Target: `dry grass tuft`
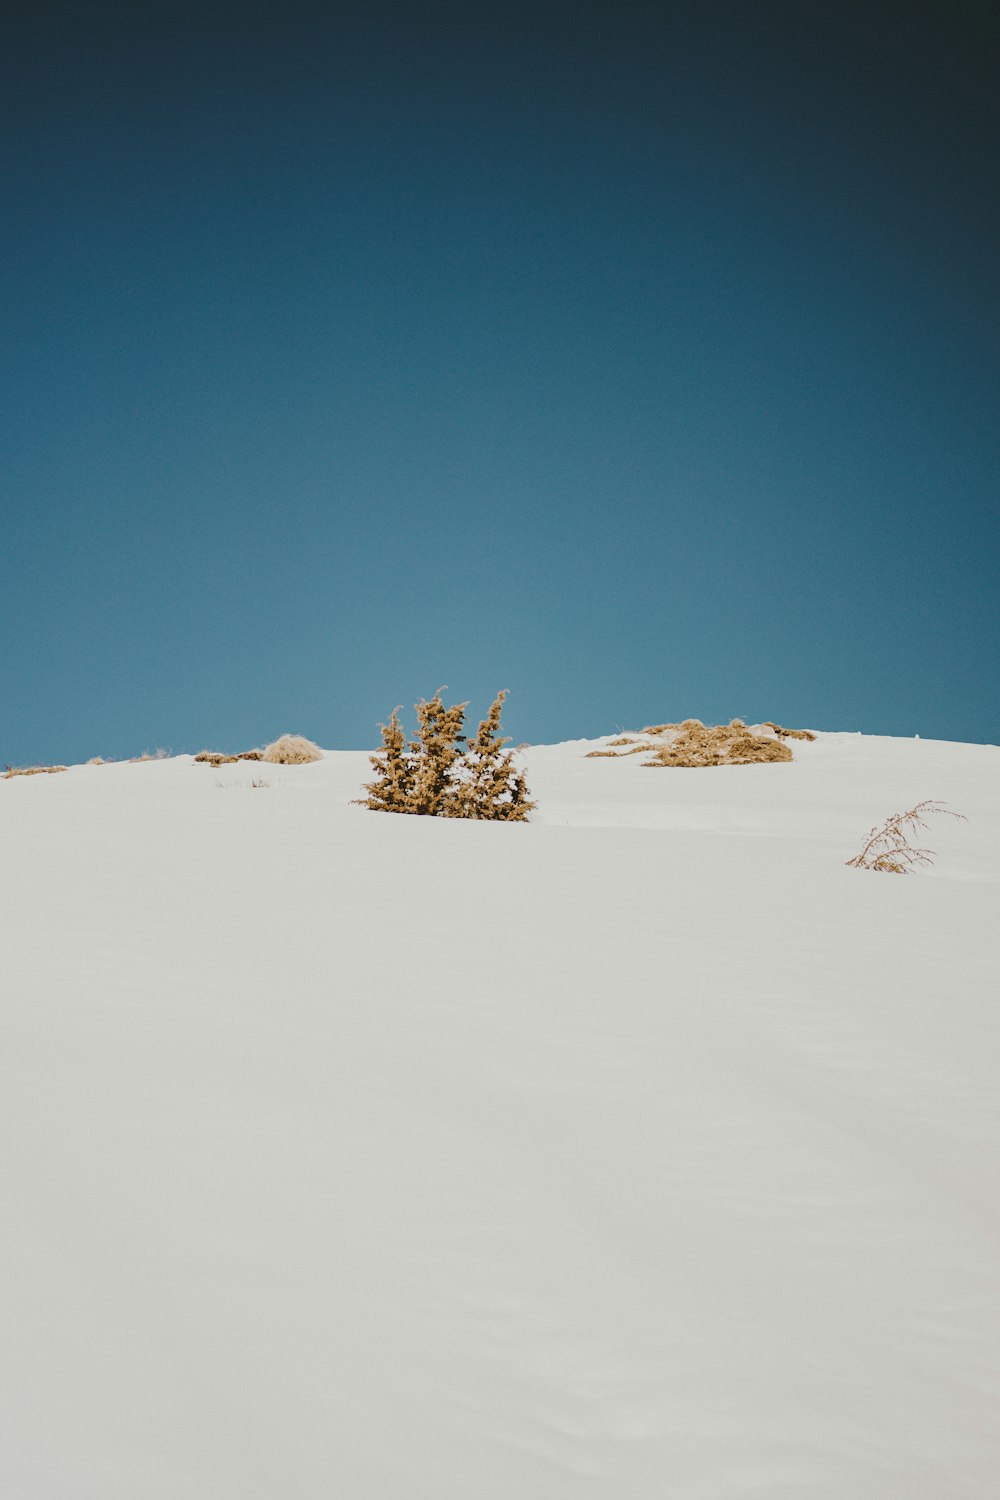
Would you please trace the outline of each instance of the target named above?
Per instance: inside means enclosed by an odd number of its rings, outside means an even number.
[[[803,729],[791,729],[785,728],[771,721],[764,721],[764,727],[770,728],[775,734],[784,739],[789,738],[807,741],[814,741],[817,737],[814,732]]]
[[[644,764],[651,767],[686,767],[691,768],[791,761],[793,757],[790,749],[776,738],[755,734],[739,721],[724,726],[706,727],[698,721],[686,721],[671,741],[651,747],[655,757]]]
[[[109,763],[104,757],[96,756],[88,760],[86,764],[92,766],[101,766]]]
[[[130,758],[128,764],[134,764],[165,760],[170,758],[171,754],[170,750],[161,747],[152,752],[146,750],[140,755]]]
[[[313,742],[302,736],[286,734],[265,747],[260,757],[263,761],[274,764],[291,765],[306,764],[324,759],[322,750]]]
[[[68,767],[60,765],[38,766],[19,768],[7,767],[3,774],[3,779],[21,776],[31,776],[41,774],[52,774],[66,771]]]
[[[688,719],[681,722],[671,722],[648,726],[643,730],[643,734],[654,735],[660,735],[681,730],[689,730],[703,727],[702,721],[695,719]]]
[[[654,748],[648,742],[640,740],[632,736],[624,736],[608,741],[608,748],[587,752],[585,758],[622,758],[629,755],[647,752]],[[622,749],[612,747],[629,747]]]
[[[919,848],[909,840],[920,831],[928,829],[927,816],[941,814],[967,821],[963,815],[950,809],[942,802],[926,799],[905,812],[891,815],[881,827],[873,828],[859,854],[845,862],[848,866],[887,873],[911,873],[913,868],[931,864],[935,856],[933,850]]]

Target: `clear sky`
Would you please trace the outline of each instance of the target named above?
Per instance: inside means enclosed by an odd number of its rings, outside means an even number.
[[[516,740],[552,741],[691,716],[997,742],[998,606],[1000,12],[990,3],[659,0],[655,3],[268,3],[51,6],[36,0],[0,46],[0,508],[0,764],[256,745],[289,729],[338,749],[372,745],[377,721],[444,684],[477,715],[501,686],[512,690],[504,725]]]

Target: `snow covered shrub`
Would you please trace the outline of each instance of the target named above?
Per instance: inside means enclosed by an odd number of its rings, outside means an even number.
[[[439,689],[431,700],[423,700],[415,706],[419,722],[418,738],[411,747],[415,756],[410,812],[427,816],[447,815],[455,797],[457,765],[461,755],[460,744],[465,741],[462,733],[466,703],[446,708]]]
[[[510,741],[499,734],[502,706],[507,694],[505,689],[498,694],[474,739],[469,739],[454,785],[454,794],[447,806],[445,815],[454,817],[521,822],[536,805],[530,798],[523,772],[515,766],[512,754],[504,748]]]
[[[365,785],[368,797],[359,801],[373,810],[406,813],[416,812],[413,802],[413,791],[415,776],[415,757],[411,754],[398,716],[399,706],[392,711],[388,724],[379,725],[384,747],[369,758],[378,774],[374,781]]]
[[[299,735],[284,734],[277,740],[266,746],[261,755],[261,759],[266,762],[287,765],[294,765],[310,763],[323,759],[323,752],[315,743]]]
[[[515,766],[512,754],[502,748],[509,742],[499,736],[501,709],[506,693],[499,693],[475,738],[467,741],[462,734],[466,704],[445,707],[439,689],[431,700],[424,700],[416,705],[419,722],[418,738],[407,742],[395,708],[387,724],[380,726],[384,746],[370,758],[377,777],[364,787],[368,797],[358,800],[369,809],[415,815],[522,822],[535,804],[530,799],[523,773]]]
[[[847,866],[889,873],[910,873],[915,866],[932,864],[935,851],[917,847],[909,841],[916,833],[929,827],[925,820],[928,815],[944,814],[966,821],[963,815],[950,809],[941,802],[926,799],[905,812],[891,815],[882,826],[871,830],[860,853],[846,862]]]
[[[418,738],[407,742],[399,717],[399,708],[394,708],[388,723],[380,726],[384,748],[370,757],[377,778],[363,787],[369,796],[359,801],[373,810],[419,815],[443,815],[445,803],[453,793],[454,766],[461,753],[459,746],[466,704],[445,708],[439,688],[433,697],[416,705],[419,723]]]

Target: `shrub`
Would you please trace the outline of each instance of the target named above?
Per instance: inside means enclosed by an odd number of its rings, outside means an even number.
[[[502,748],[509,742],[499,735],[501,711],[506,692],[499,693],[474,739],[467,741],[462,734],[466,704],[445,707],[439,689],[432,698],[416,704],[419,723],[418,737],[408,743],[395,708],[388,723],[380,726],[383,745],[370,759],[377,778],[364,786],[368,796],[358,801],[373,810],[415,815],[522,822],[535,804],[530,799],[523,773],[515,766],[512,753]]]
[[[457,794],[458,761],[461,755],[459,746],[464,740],[462,733],[466,703],[446,708],[439,688],[431,700],[423,700],[415,706],[419,721],[418,738],[411,746],[414,756],[413,777],[410,812],[427,816],[449,815]]]
[[[264,762],[287,765],[306,764],[324,759],[322,750],[313,742],[301,736],[286,734],[265,747],[260,757]]]
[[[378,775],[373,782],[366,784],[367,799],[358,799],[372,810],[407,813],[415,813],[414,788],[416,769],[415,754],[408,745],[399,718],[399,706],[391,714],[389,723],[380,726],[384,749],[369,758]]]
[[[910,842],[917,833],[928,828],[926,816],[943,814],[967,821],[962,814],[955,812],[939,801],[925,800],[905,812],[891,815],[884,824],[871,830],[861,852],[846,862],[847,866],[887,873],[911,873],[914,867],[931,864],[935,856],[935,851],[918,847]]]
[[[446,816],[490,820],[523,821],[536,805],[530,798],[524,774],[514,763],[512,753],[503,749],[511,741],[499,735],[502,706],[507,694],[503,689],[494,701],[475,738],[469,740],[452,796],[446,807]]]

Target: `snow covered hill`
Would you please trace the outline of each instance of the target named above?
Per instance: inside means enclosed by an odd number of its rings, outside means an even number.
[[[645,769],[638,760],[585,759],[590,742],[531,748],[524,756],[538,810],[526,826],[391,817],[351,805],[369,768],[364,753],[339,753],[305,767],[195,765],[189,757],[0,781],[2,1206],[0,1249],[0,1494],[15,1500],[973,1500],[1000,1494],[1000,965],[1000,749],[830,734],[794,747],[794,763],[705,770]],[[871,825],[923,798],[942,799],[969,819],[933,824],[934,868],[904,879],[845,868]]]

